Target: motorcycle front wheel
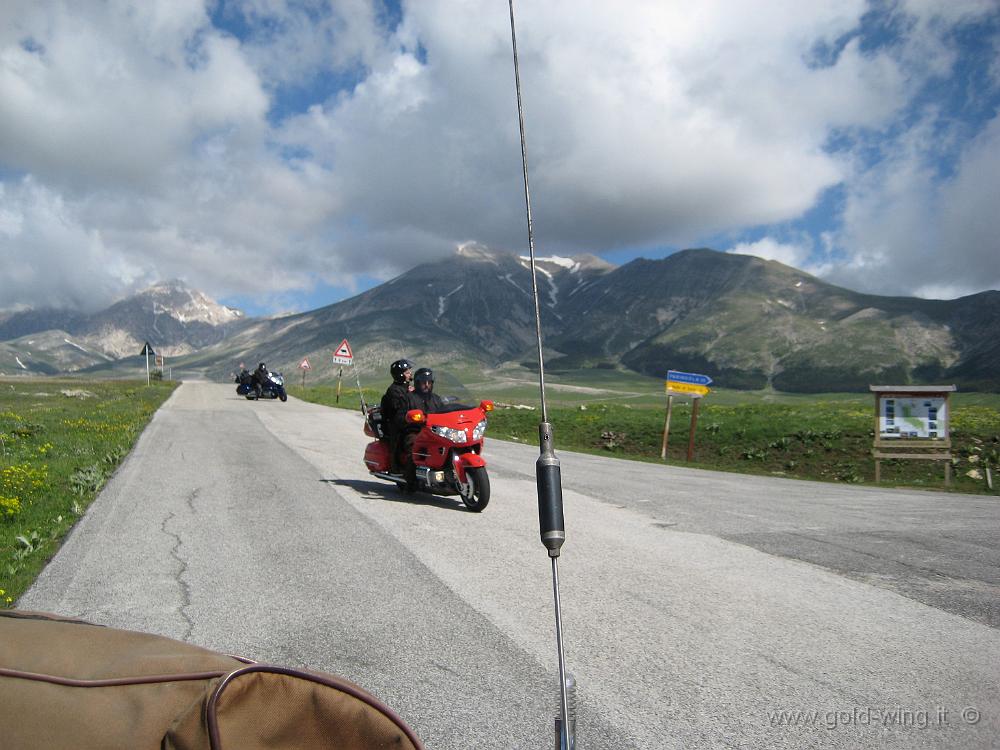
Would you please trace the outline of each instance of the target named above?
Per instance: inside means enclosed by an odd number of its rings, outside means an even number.
[[[490,497],[490,486],[489,479],[486,469],[481,467],[470,467],[465,470],[466,483],[458,482],[458,490],[464,504],[471,510],[475,512],[481,512],[488,504]]]

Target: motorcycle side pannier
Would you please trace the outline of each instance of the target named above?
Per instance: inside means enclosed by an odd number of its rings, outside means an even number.
[[[148,750],[269,750],[299,748],[423,750],[412,730],[388,707],[356,685],[333,675],[251,662],[164,637],[106,627],[44,613],[9,610],[0,612],[0,745],[11,750],[81,748]]]
[[[366,420],[364,429],[364,433],[370,437],[374,437],[380,440],[384,438],[385,436],[381,407],[377,406],[368,408],[366,415]]]

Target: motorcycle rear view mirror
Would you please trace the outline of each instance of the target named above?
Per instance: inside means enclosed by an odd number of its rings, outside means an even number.
[[[406,412],[405,420],[407,423],[414,424],[422,423],[426,421],[426,415],[421,409],[412,409]]]

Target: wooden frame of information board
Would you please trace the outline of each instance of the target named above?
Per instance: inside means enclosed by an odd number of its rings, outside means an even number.
[[[875,415],[873,455],[875,462],[875,482],[881,480],[881,461],[891,459],[941,460],[945,462],[945,485],[950,486],[952,457],[949,426],[950,420],[949,395],[957,390],[956,385],[937,385],[933,386],[869,386],[875,397]]]

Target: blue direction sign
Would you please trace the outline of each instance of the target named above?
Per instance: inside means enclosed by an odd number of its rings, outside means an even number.
[[[708,386],[714,381],[708,375],[669,370],[667,376],[667,380],[670,381],[695,385]]]

